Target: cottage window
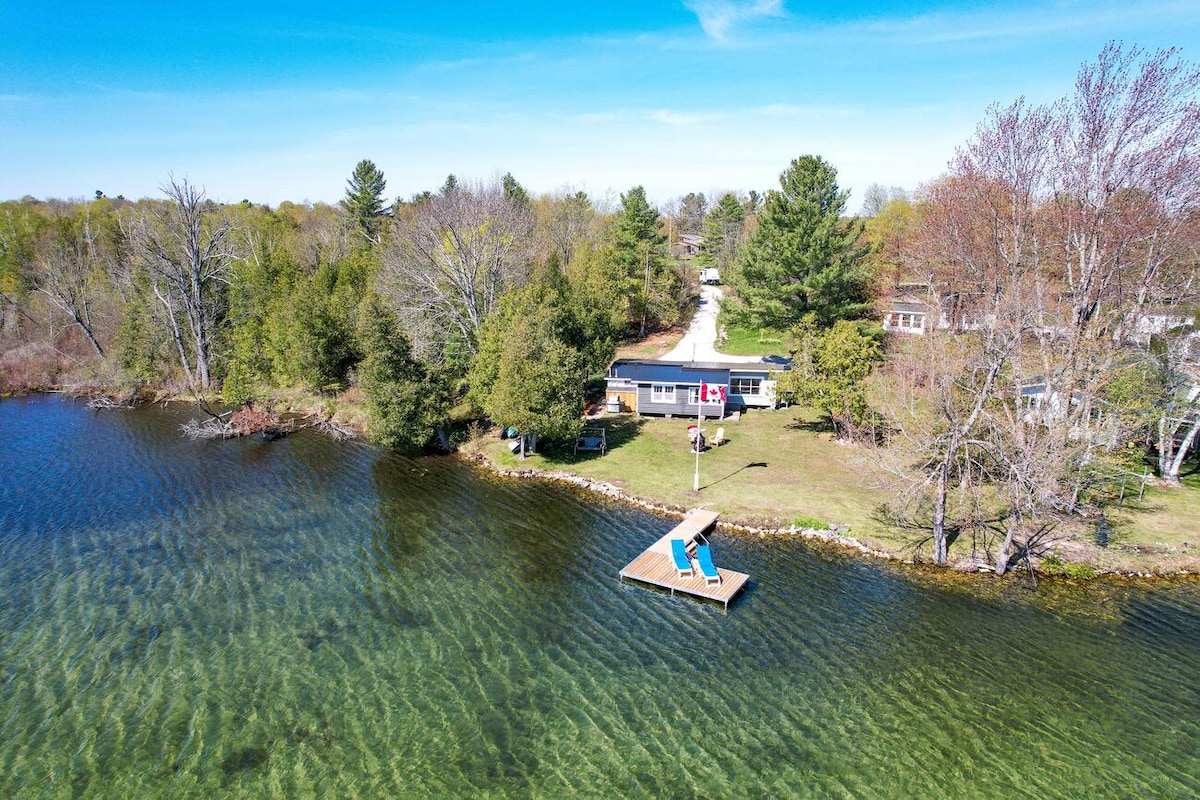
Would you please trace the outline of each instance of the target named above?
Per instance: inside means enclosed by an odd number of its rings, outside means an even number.
[[[651,401],[657,403],[675,403],[675,386],[666,384],[652,384],[651,389]]]
[[[731,385],[732,393],[744,396],[761,394],[761,379],[757,378],[735,377],[731,379]]]
[[[885,326],[893,328],[903,330],[917,331],[924,330],[926,314],[922,312],[892,312],[887,315],[885,322]]]

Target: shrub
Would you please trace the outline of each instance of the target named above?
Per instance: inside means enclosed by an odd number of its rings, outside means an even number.
[[[1089,580],[1095,578],[1097,573],[1093,565],[1082,562],[1067,562],[1056,555],[1052,554],[1044,557],[1041,562],[1041,568],[1046,574],[1059,576],[1077,580]]]

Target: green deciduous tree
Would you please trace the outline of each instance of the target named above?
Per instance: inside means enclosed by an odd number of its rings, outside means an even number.
[[[874,279],[874,295],[885,296],[892,291],[901,278],[922,274],[928,267],[913,256],[913,238],[917,228],[916,212],[912,203],[907,196],[899,195],[886,200],[865,223],[865,235],[873,250],[870,259],[871,269]]]
[[[585,191],[564,192],[540,199],[538,203],[538,226],[544,251],[553,249],[562,264],[570,263],[574,253],[579,246],[599,241],[600,217]]]
[[[848,193],[839,189],[834,168],[818,156],[806,155],[792,161],[790,167],[780,175],[780,189],[769,192],[758,219],[759,225],[746,244],[740,268],[734,272],[732,281],[738,296],[737,310],[753,325],[785,329],[799,322],[805,315],[812,314],[822,323],[863,317],[870,307],[867,289],[870,277],[865,261],[872,249],[863,238],[863,222],[843,218]]]

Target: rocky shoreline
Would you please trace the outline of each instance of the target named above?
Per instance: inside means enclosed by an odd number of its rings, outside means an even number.
[[[654,501],[633,495],[610,483],[562,471],[546,471],[533,468],[514,468],[498,465],[481,452],[459,452],[462,456],[498,476],[517,479],[547,480],[571,485],[647,511],[683,518],[690,509],[682,506]],[[764,537],[797,537],[830,545],[863,557],[910,566],[930,566],[927,562],[871,547],[849,535],[849,525],[833,525],[826,529],[763,526],[742,521],[721,519],[716,526],[727,530]],[[1090,578],[1129,579],[1199,579],[1200,571],[1187,569],[1160,570],[1110,569],[1096,568]],[[995,574],[994,568],[984,560],[966,558],[957,560],[946,568],[960,573]],[[1055,574],[1042,569],[1035,563],[1035,571],[1044,576]]]
[[[547,471],[529,467],[515,468],[498,465],[483,452],[460,449],[455,453],[501,477],[547,480],[568,484],[619,502],[652,512],[682,518],[690,509],[683,506],[659,502],[633,495],[610,483],[559,470]],[[849,525],[833,524],[827,528],[776,527],[739,520],[722,519],[716,524],[723,529],[763,537],[797,537],[835,547],[858,556],[908,566],[930,568],[930,563],[901,554],[872,547],[849,534]],[[95,387],[69,386],[50,391],[30,392],[25,394],[49,393],[65,395],[77,399],[87,399],[93,408],[118,409],[173,402],[196,404],[196,399],[183,397],[174,392],[146,387],[124,393],[100,391]],[[1190,565],[1187,569],[1156,565],[1150,569],[1095,567],[1087,578],[1138,579],[1200,579],[1200,566]],[[979,558],[960,558],[945,568],[959,573],[994,574],[993,565]],[[336,431],[323,431],[337,440],[362,436],[361,426],[338,423]],[[1042,575],[1060,574],[1042,568],[1039,560],[1033,566]],[[1088,562],[1062,557],[1064,563],[1091,566]],[[286,403],[282,414],[299,414]]]

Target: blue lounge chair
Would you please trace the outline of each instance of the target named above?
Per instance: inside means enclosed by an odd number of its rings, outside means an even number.
[[[705,544],[698,544],[696,550],[697,562],[707,584],[720,584],[722,579],[717,569],[712,562],[711,554],[709,546]]]
[[[680,539],[671,539],[670,541],[674,565],[680,579],[694,577],[694,570],[691,562],[688,556],[684,540]]]

